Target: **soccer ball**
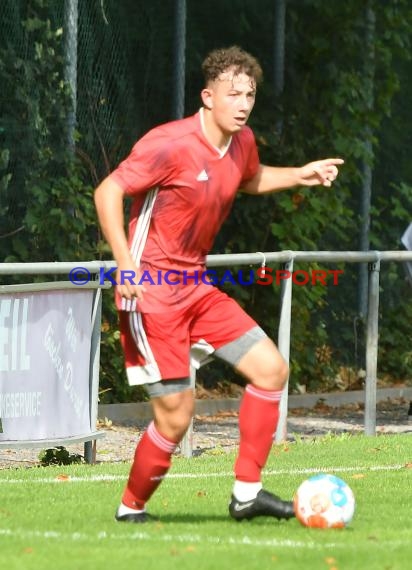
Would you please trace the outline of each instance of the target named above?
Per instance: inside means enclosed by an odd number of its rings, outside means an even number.
[[[301,523],[305,526],[315,528],[342,528],[349,524],[353,517],[355,506],[355,499],[352,491],[348,485],[341,479],[335,476],[327,474],[319,474],[306,479],[299,487],[294,498],[294,507],[296,516]]]

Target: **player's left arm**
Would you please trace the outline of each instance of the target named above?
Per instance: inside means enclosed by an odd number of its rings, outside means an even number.
[[[329,158],[311,162],[301,167],[274,167],[261,164],[255,176],[242,184],[240,191],[250,194],[254,194],[258,195],[267,193],[276,192],[299,186],[308,186],[322,185],[329,188],[338,175],[338,166],[344,163],[344,160],[339,158]]]

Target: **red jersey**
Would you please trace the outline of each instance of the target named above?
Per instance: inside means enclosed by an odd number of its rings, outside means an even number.
[[[229,213],[237,191],[243,182],[253,177],[257,172],[259,165],[258,153],[252,130],[246,126],[232,137],[224,152],[209,143],[204,133],[203,122],[203,108],[197,113],[190,117],[162,125],[151,130],[135,144],[130,154],[110,176],[133,198],[129,226],[129,245],[137,266],[143,274],[143,284],[147,290],[141,303],[117,298],[117,305],[120,310],[138,310],[144,312],[160,312],[168,308],[182,308],[210,290],[210,286],[197,279],[179,279],[177,275],[183,273],[200,275],[205,269],[205,259],[212,247],[217,233]],[[174,277],[165,280],[163,275],[173,269]]]

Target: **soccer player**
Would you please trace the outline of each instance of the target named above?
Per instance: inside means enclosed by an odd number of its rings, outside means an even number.
[[[201,93],[202,106],[195,115],[154,128],[136,143],[130,154],[95,190],[95,200],[99,221],[117,264],[116,299],[120,317],[121,338],[129,384],[136,385],[145,384],[152,403],[153,420],[137,445],[127,484],[115,516],[117,521],[140,523],[149,520],[146,504],[168,471],[173,453],[189,426],[194,410],[194,395],[190,385],[190,353],[212,355],[231,364],[248,382],[239,409],[240,446],[234,469],[235,477],[229,512],[234,519],[247,519],[263,515],[285,520],[294,516],[293,505],[262,488],[261,473],[270,451],[278,420],[280,397],[288,377],[288,366],[272,341],[258,325],[236,302],[204,279],[205,259],[223,222],[229,213],[237,192],[241,191],[259,196],[297,186],[331,185],[337,176],[341,159],[333,158],[312,162],[301,167],[272,167],[260,164],[253,133],[246,124],[255,102],[256,88],[262,77],[261,67],[254,57],[237,46],[212,51],[203,62],[204,87]],[[124,228],[123,203],[125,196],[133,199],[127,239]]]

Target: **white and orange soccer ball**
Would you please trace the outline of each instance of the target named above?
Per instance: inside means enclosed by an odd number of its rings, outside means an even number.
[[[305,526],[315,528],[342,528],[346,526],[351,522],[355,508],[355,499],[351,488],[341,479],[333,475],[323,473],[311,477],[305,480],[298,488],[294,498],[294,507],[296,516],[301,523]]]

